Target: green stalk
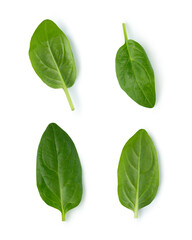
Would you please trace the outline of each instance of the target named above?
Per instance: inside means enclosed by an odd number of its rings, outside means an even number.
[[[134,212],[134,217],[137,218],[138,218],[138,207],[139,206],[135,207]]]
[[[62,221],[65,221],[65,213],[66,212],[62,211]]]
[[[65,93],[71,109],[73,112],[74,108],[74,107],[70,96],[67,88],[65,84],[63,84],[63,88]]]
[[[122,24],[123,28],[123,29],[125,40],[126,42],[128,39],[126,30],[126,26],[125,23]]]

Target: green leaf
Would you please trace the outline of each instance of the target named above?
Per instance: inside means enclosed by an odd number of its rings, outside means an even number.
[[[49,205],[61,211],[62,215],[62,220],[65,221],[65,214],[71,209],[75,207],[80,203],[82,195],[82,171],[80,162],[78,154],[75,146],[73,142],[69,136],[59,126],[54,123],[50,123],[47,128],[43,134],[38,148],[37,159],[37,167],[36,171],[37,185],[41,198]]]
[[[117,78],[121,87],[134,101],[143,106],[150,108],[154,107],[156,100],[154,73],[152,67],[145,51],[141,45],[135,41],[131,40],[128,40],[126,31],[124,23],[123,27],[125,39],[125,43],[118,51],[116,57],[116,72]]]
[[[72,51],[70,45],[69,41],[66,36],[54,22],[50,20],[44,20],[37,28],[34,33],[31,39],[29,53],[30,60],[33,67],[38,76],[41,78],[44,83],[53,88],[63,88],[69,103],[72,110],[75,110],[69,94],[67,88],[71,87],[74,83],[76,78],[76,67]]]
[[[159,183],[159,174],[158,159],[156,150],[152,140],[148,134],[145,130],[141,129],[136,134],[131,137],[125,145],[122,151],[119,163],[118,170],[118,193],[119,199],[122,205],[134,211],[135,217],[139,216],[138,215],[138,210],[144,207],[152,202],[156,195],[158,189]]]

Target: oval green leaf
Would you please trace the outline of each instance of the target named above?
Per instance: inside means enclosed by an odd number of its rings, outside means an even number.
[[[79,157],[75,146],[73,142],[69,136],[59,126],[52,122],[47,128],[43,134],[38,148],[37,159],[36,177],[37,181],[37,186],[41,197],[48,205],[53,207],[61,211],[62,215],[62,220],[65,221],[65,214],[71,209],[76,207],[80,203],[82,196],[82,170]]]
[[[74,83],[76,78],[76,67],[73,55],[69,41],[66,36],[54,22],[50,20],[44,20],[37,28],[34,33],[31,39],[29,53],[29,57],[32,65],[34,69],[37,74],[42,80],[45,83],[49,86],[53,88],[63,88],[69,103],[72,110],[75,110],[69,94],[67,88],[71,87]]]
[[[122,205],[134,211],[135,217],[138,217],[138,210],[150,204],[155,197],[158,189],[159,183],[159,174],[158,159],[156,150],[152,140],[148,134],[145,130],[141,129],[136,134],[131,137],[125,145],[122,151],[119,163],[118,170],[118,193],[119,199]]]
[[[140,105],[150,108],[154,107],[156,100],[154,73],[150,62],[145,51],[141,45],[135,41],[131,40],[128,40],[126,31],[124,23],[123,27],[125,39],[125,43],[118,51],[116,57],[116,73],[120,86],[128,95],[130,97],[136,102]]]

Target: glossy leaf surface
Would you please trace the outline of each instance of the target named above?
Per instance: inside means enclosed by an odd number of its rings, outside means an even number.
[[[63,88],[64,90],[72,110],[74,109],[71,99],[68,92],[67,88],[71,87],[74,83],[76,78],[76,67],[73,55],[69,41],[66,36],[54,22],[50,20],[44,20],[37,28],[34,33],[31,39],[29,53],[30,60],[33,67],[38,76],[41,78],[44,83],[53,88]]]
[[[65,220],[65,214],[71,209],[75,207],[80,203],[82,195],[82,171],[80,162],[78,154],[75,146],[73,142],[69,136],[59,126],[52,122],[47,128],[43,134],[38,148],[37,159],[37,170],[36,175],[37,181],[37,185],[41,198],[49,205],[61,211],[62,215],[62,220]]]
[[[152,67],[145,51],[141,45],[135,41],[131,40],[128,40],[126,31],[124,23],[123,26],[125,38],[125,43],[118,51],[116,57],[116,72],[117,78],[121,87],[134,101],[143,106],[150,108],[154,107],[156,100],[154,73]]]
[[[159,174],[158,159],[156,150],[151,138],[145,130],[141,129],[136,134],[131,137],[125,145],[122,151],[119,163],[118,170],[118,193],[119,199],[122,205],[134,211],[135,217],[139,216],[138,215],[138,209],[142,208],[151,203],[151,202],[155,197],[158,189],[159,183]]]

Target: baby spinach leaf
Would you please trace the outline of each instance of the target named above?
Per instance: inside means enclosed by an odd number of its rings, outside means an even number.
[[[121,47],[119,49],[116,55],[116,72],[117,78],[121,87],[134,101],[143,106],[150,108],[154,107],[156,99],[155,85],[154,74],[152,67],[145,51],[141,45],[135,41],[128,39],[126,31],[125,24],[123,24],[123,27],[125,39],[125,44]]]
[[[134,211],[135,217],[138,217],[138,210],[144,207],[152,202],[156,195],[158,189],[159,183],[159,174],[158,159],[156,150],[151,138],[145,130],[141,129],[132,136],[125,145],[122,151],[119,163],[118,170],[118,193],[119,199],[122,205]]]
[[[50,123],[47,128],[43,134],[38,148],[37,159],[36,177],[37,181],[37,186],[41,197],[45,203],[61,211],[62,215],[62,220],[65,221],[65,214],[71,209],[75,207],[80,203],[82,195],[82,170],[78,154],[75,146],[73,142],[69,136],[59,126],[54,123]]]
[[[53,88],[63,88],[71,108],[71,110],[75,110],[67,88],[71,87],[74,83],[76,78],[76,67],[72,51],[70,45],[69,41],[66,36],[54,22],[50,20],[44,20],[37,28],[34,33],[31,39],[29,53],[30,60],[33,67],[38,76],[41,78],[44,83]]]

